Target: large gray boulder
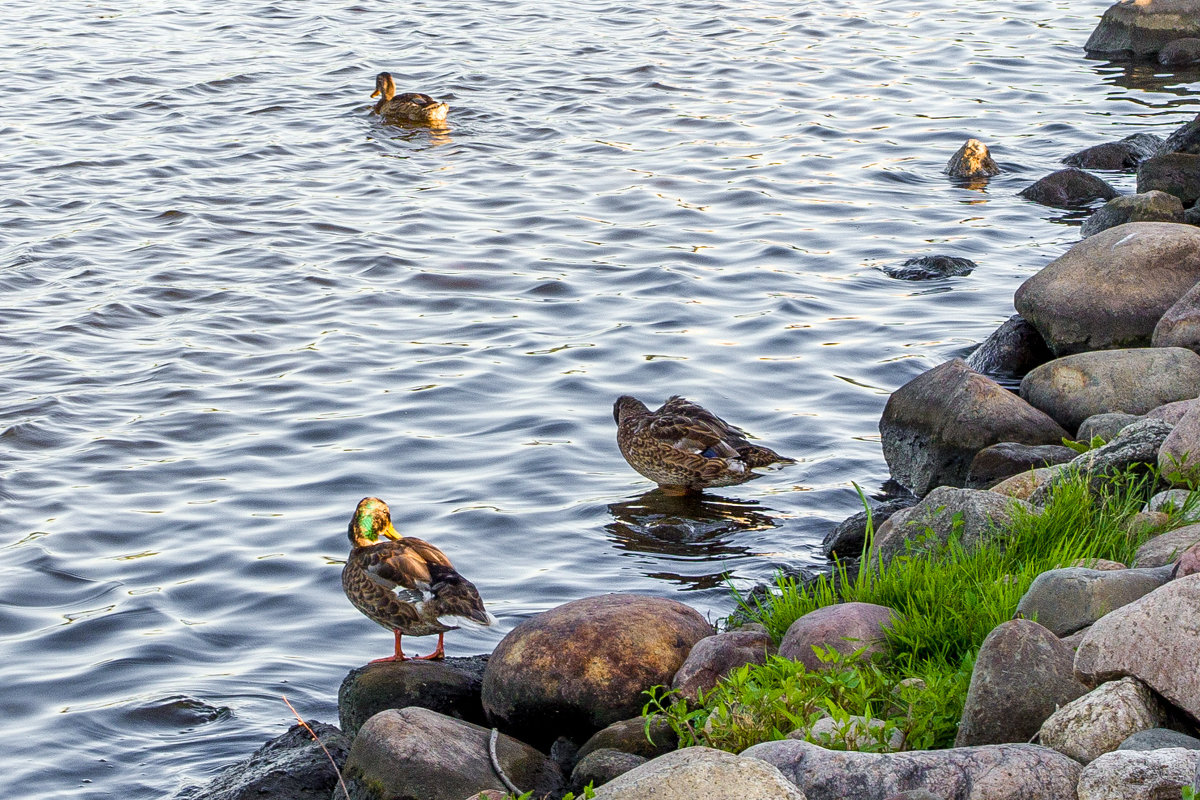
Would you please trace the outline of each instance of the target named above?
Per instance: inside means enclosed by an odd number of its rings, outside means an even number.
[[[1200,524],[1192,524],[1163,533],[1146,541],[1138,550],[1134,564],[1139,567],[1160,568],[1173,565],[1184,553],[1200,541]]]
[[[781,657],[799,662],[814,671],[825,667],[813,648],[832,649],[842,654],[848,654],[863,648],[865,657],[887,652],[886,630],[890,628],[895,612],[887,606],[858,602],[836,604],[819,608],[800,617],[791,624],[781,641],[778,652]]]
[[[1087,218],[1081,226],[1081,236],[1087,237],[1121,224],[1140,221],[1183,222],[1184,206],[1179,198],[1163,191],[1151,190],[1143,193],[1113,198]]]
[[[1163,477],[1175,486],[1196,486],[1200,481],[1200,408],[1193,408],[1180,419],[1159,449],[1158,458],[1158,466]]]
[[[1196,285],[1171,305],[1156,324],[1152,334],[1151,342],[1153,347],[1184,347],[1200,353],[1200,284]]]
[[[946,544],[952,535],[957,535],[964,549],[970,549],[1011,523],[1014,508],[1021,508],[1032,513],[1034,508],[1023,501],[994,492],[948,487],[938,487],[916,506],[897,512],[877,530],[870,556],[886,563],[907,550],[915,552],[932,552]]]
[[[1040,204],[1060,208],[1076,208],[1085,206],[1098,199],[1109,200],[1118,196],[1118,192],[1104,180],[1085,171],[1074,167],[1067,167],[1045,176],[1019,192],[1019,195]]]
[[[1148,345],[1156,323],[1171,305],[1200,280],[1200,231],[1195,226],[1160,222],[1135,222],[1116,226],[1082,240],[1022,284],[1013,298],[1018,312],[1038,329],[1053,352],[1059,356],[1086,351]]]
[[[689,747],[654,759],[623,774],[596,790],[595,800],[740,800],[805,800],[805,794],[775,767],[758,759],[705,747]]]
[[[1200,617],[1200,573],[1175,579],[1137,601],[1107,614],[1093,625],[1080,643],[1075,656],[1075,673],[1085,683],[1093,685],[1127,676],[1136,677],[1177,708],[1185,712],[1195,721],[1200,721],[1200,626],[1196,622]]]
[[[1200,739],[1180,732],[1165,728],[1153,728],[1133,733],[1118,746],[1117,750],[1132,750],[1143,751],[1179,747],[1191,750],[1200,750]]]
[[[1021,501],[995,492],[942,486],[936,489],[915,506],[896,513],[877,529],[870,555],[885,564],[906,551],[926,553],[935,552],[947,543],[952,535],[956,535],[964,548],[970,549],[1011,523],[1013,510],[1016,506],[1033,513],[1033,507]]]
[[[354,800],[461,800],[488,789],[505,790],[505,785],[493,766],[489,753],[491,730],[422,708],[409,708],[384,711],[370,718],[361,728],[353,742],[344,772]],[[559,789],[564,782],[558,765],[532,747],[506,735],[498,735],[496,743],[497,760],[510,781],[523,790],[533,790],[536,797]]]
[[[245,761],[224,769],[204,787],[191,787],[176,795],[177,800],[327,800],[338,785],[338,770],[345,763],[350,746],[350,739],[334,726],[310,719],[307,730],[300,724],[293,725],[287,732],[263,745]],[[309,729],[319,737],[320,743],[314,741]],[[328,757],[321,745],[329,752]],[[330,763],[331,756],[336,764]]]
[[[1025,400],[1051,417],[1068,430],[1075,431],[1084,420],[1095,414],[1118,412],[1141,415],[1165,403],[1200,396],[1200,355],[1183,348],[1138,348],[1081,353],[1056,359],[1031,371],[1021,382],[1020,393]]]
[[[1170,432],[1172,426],[1158,419],[1144,419],[1127,426],[1110,442],[1081,454],[1069,463],[1045,469],[1058,471],[1047,475],[1028,497],[1030,504],[1042,507],[1058,483],[1074,472],[1090,476],[1090,484],[1093,494],[1104,490],[1107,484],[1107,476],[1133,469],[1143,468],[1156,462],[1159,449]]]
[[[1083,47],[1092,55],[1113,57],[1129,57],[1141,59],[1154,57],[1166,44],[1177,39],[1200,36],[1200,0],[1122,0],[1106,10],[1100,22]]]
[[[971,462],[966,479],[966,488],[986,489],[1011,476],[1034,469],[1069,462],[1077,456],[1076,451],[1062,445],[1031,445],[1009,442],[1003,442],[987,447],[979,451]]]
[[[961,359],[953,359],[918,376],[893,392],[886,405],[879,424],[884,455],[895,480],[921,496],[936,486],[963,484],[975,453],[989,445],[1005,441],[1032,444],[1058,444],[1067,433],[1058,424],[989,378],[971,371]]]
[[[1137,192],[1142,193],[1157,191],[1172,195],[1179,199],[1182,206],[1190,206],[1200,199],[1200,155],[1174,152],[1155,156],[1141,163],[1137,172]]]
[[[338,693],[339,724],[343,731],[352,738],[365,721],[382,710],[419,706],[479,725],[486,722],[480,697],[485,658],[477,656],[466,658],[448,658],[443,661],[376,662],[351,670],[343,680]]]
[[[1114,751],[1100,756],[1083,769],[1079,778],[1077,800],[1161,800],[1180,797],[1180,788],[1190,785],[1200,760],[1200,752],[1176,747],[1149,751]]]
[[[524,621],[503,638],[491,656],[484,673],[481,701],[491,724],[536,745],[548,746],[559,734],[580,741],[609,724],[638,715],[644,704],[643,692],[655,685],[668,685],[697,641],[713,634],[713,628],[698,611],[674,600],[633,594],[611,594],[572,601]]]
[[[1043,626],[1030,620],[1016,619],[998,625],[984,640],[977,655],[955,743],[956,747],[1013,742],[1028,742],[1055,710],[1085,693],[1088,689],[1075,678],[1073,671],[1074,651]]]
[[[931,751],[912,751],[892,753],[868,753],[849,751],[832,751],[805,741],[788,739],[757,744],[743,751],[743,755],[761,759],[774,765],[811,800],[885,800],[903,791],[924,789],[945,800],[1075,800],[1075,786],[1081,769],[1077,762],[1048,748],[1026,744],[1004,744]]]
[[[1171,577],[1171,569],[1162,567],[1141,569],[1106,570],[1069,567],[1046,571],[1036,577],[1018,604],[1016,613],[1024,618],[1035,619],[1059,637],[1066,636],[1092,624],[1106,614],[1143,597],[1166,583]]]
[[[1142,416],[1121,412],[1112,412],[1092,415],[1083,421],[1080,425],[1075,438],[1080,442],[1089,443],[1097,436],[1105,442],[1113,440],[1123,429],[1140,420]]]
[[[1067,704],[1053,713],[1045,722],[1038,733],[1038,741],[1084,764],[1088,763],[1103,754],[1114,750],[1133,733],[1158,727],[1164,720],[1164,710],[1147,686],[1134,678],[1124,678],[1102,684],[1092,691]]]
[[[1027,321],[1018,314],[1014,314],[994,331],[964,359],[968,368],[977,373],[1008,378],[1019,378],[1035,367],[1054,358],[1040,333]]]

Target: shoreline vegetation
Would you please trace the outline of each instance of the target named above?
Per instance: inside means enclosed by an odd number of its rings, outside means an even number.
[[[1200,308],[1200,126],[1199,116],[1164,140],[1143,133],[1064,157],[1069,165],[1021,192],[1035,202],[1076,210],[1106,200],[1084,223],[1081,241],[1026,281],[1015,294],[1016,315],[966,359],[939,364],[893,392],[880,422],[884,454],[894,481],[912,492],[873,506],[859,489],[865,512],[844,522],[824,544],[831,570],[815,576],[778,576],[775,585],[733,595],[738,607],[719,631],[682,602],[616,593],[574,601],[520,623],[488,656],[369,664],[351,671],[339,690],[339,727],[304,720],[205,787],[184,789],[176,800],[350,797],[354,800],[464,800],[468,798],[741,799],[858,800],[1098,800],[1195,796],[1200,787]],[[1200,0],[1150,0],[1111,6],[1087,44],[1092,55],[1200,64]],[[950,160],[950,177],[976,187],[1002,169],[973,139]],[[1124,197],[1085,169],[1138,171],[1137,194]],[[945,265],[924,264],[908,278],[925,279]]]

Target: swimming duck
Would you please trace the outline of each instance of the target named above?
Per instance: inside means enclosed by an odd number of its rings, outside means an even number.
[[[387,122],[406,121],[435,124],[444,122],[449,110],[447,103],[437,101],[425,93],[405,93],[396,95],[393,78],[387,71],[377,75],[375,89],[371,97],[381,97],[371,111],[379,115]]]
[[[749,443],[746,432],[729,424],[697,404],[678,396],[672,396],[658,410],[651,412],[644,403],[630,396],[621,396],[615,402],[613,411],[618,427],[617,440],[622,455],[637,472],[656,482],[665,493],[676,495],[698,492],[706,488],[738,485],[760,476],[751,469],[775,463],[794,463],[794,459],[782,456],[770,449]]]
[[[437,634],[439,638],[435,652],[415,660],[444,659],[444,632],[457,628],[460,621],[488,626],[496,620],[485,609],[475,586],[459,574],[441,550],[421,539],[401,536],[393,526],[388,505],[381,499],[369,497],[360,500],[349,526],[348,533],[352,548],[342,574],[343,590],[352,603],[369,618],[395,633],[395,654],[370,663],[411,660],[401,650],[401,635],[420,636]]]

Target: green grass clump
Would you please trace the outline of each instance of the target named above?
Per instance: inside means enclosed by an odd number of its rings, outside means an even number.
[[[826,713],[839,723],[856,714],[885,720],[885,733],[900,729],[907,749],[952,747],[974,660],[982,641],[997,625],[1012,618],[1019,600],[1039,573],[1083,560],[1110,559],[1130,564],[1139,545],[1158,530],[1129,531],[1127,523],[1153,492],[1156,475],[1131,471],[1112,477],[1096,495],[1087,475],[1071,474],[1061,481],[1040,514],[1014,507],[1012,523],[969,550],[961,546],[957,535],[931,552],[927,542],[920,542],[885,566],[865,557],[855,577],[840,563],[835,574],[804,586],[782,576],[767,601],[749,603],[737,594],[743,613],[764,625],[777,642],[796,619],[813,610],[839,602],[865,602],[887,606],[899,613],[888,635],[890,656],[886,662],[831,656],[826,671],[808,673],[801,665],[779,658],[737,670],[692,705],[669,693],[655,692],[644,713],[663,715],[680,736],[681,744],[701,744],[736,751],[757,742],[781,738]],[[901,681],[919,677],[918,689]]]

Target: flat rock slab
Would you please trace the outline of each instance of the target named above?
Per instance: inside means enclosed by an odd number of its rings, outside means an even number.
[[[1200,573],[1175,579],[1137,601],[1105,615],[1091,627],[1078,646],[1074,664],[1076,675],[1085,683],[1093,685],[1127,676],[1136,677],[1155,691],[1165,700],[1189,715],[1194,722],[1200,722]]]
[[[1183,554],[1200,541],[1200,524],[1192,524],[1166,532],[1147,541],[1138,549],[1135,564],[1140,567],[1157,567],[1174,564]]]
[[[1017,311],[1037,328],[1053,352],[1059,356],[1094,350],[1148,346],[1156,324],[1169,307],[1200,280],[1200,229],[1185,224],[1158,222],[1132,222],[1104,230],[1079,242],[1026,281],[1017,290],[1014,300]]]
[[[1081,768],[1077,762],[1050,749],[1028,744],[1006,744],[933,751],[913,751],[881,754],[829,750],[800,740],[783,740],[758,744],[743,751],[743,755],[761,759],[777,766],[784,775],[801,789],[809,800],[885,800],[902,791],[924,789],[946,800],[1076,800],[1075,788]]]
[[[1096,414],[1120,412],[1136,415],[1142,415],[1166,403],[1200,396],[1200,355],[1186,348],[1168,347],[1106,350],[1063,356],[1033,370],[1021,380],[1020,394],[1028,403],[1044,412],[1070,431],[1076,431],[1084,420]]]
[[[689,747],[654,759],[618,777],[595,791],[595,800],[711,800],[805,800],[805,795],[775,767],[758,759],[705,747]]]

